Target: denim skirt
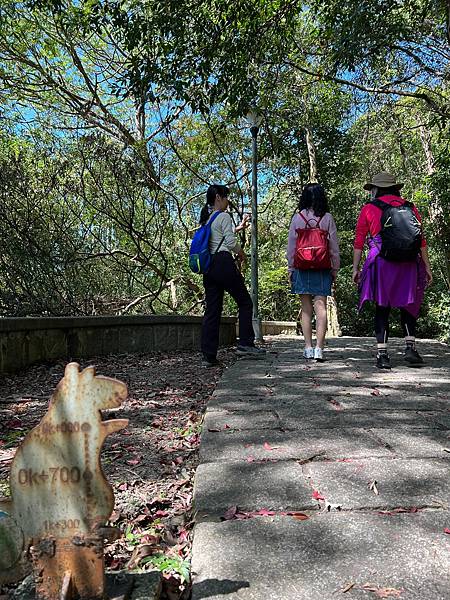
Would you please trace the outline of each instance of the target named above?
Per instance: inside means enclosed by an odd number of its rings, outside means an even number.
[[[308,294],[322,296],[330,296],[331,292],[332,278],[330,269],[318,270],[301,270],[295,269],[292,278],[291,292],[295,294]]]

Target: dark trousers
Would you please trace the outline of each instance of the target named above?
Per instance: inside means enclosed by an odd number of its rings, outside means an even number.
[[[375,330],[376,338],[378,343],[387,343],[389,336],[389,318],[391,307],[377,306],[375,310]],[[405,336],[415,336],[417,319],[410,314],[409,312],[402,308],[400,310],[401,327]]]
[[[216,254],[213,259],[212,265],[207,273],[203,277],[206,305],[202,326],[201,348],[202,352],[210,357],[216,357],[219,344],[219,332],[220,322],[223,305],[224,291],[228,292],[237,303],[239,311],[239,345],[250,346],[254,345],[254,333],[252,323],[252,315],[253,307],[251,298],[247,289],[242,275],[237,268],[231,253],[223,251]]]

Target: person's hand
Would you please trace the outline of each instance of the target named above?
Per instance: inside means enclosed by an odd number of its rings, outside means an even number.
[[[333,283],[335,283],[337,277],[337,273],[338,273],[337,269],[332,269],[331,271],[331,275]]]
[[[433,280],[433,276],[431,270],[429,266],[426,266],[426,287],[428,287],[432,284]]]
[[[359,269],[357,268],[353,268],[352,277],[353,282],[356,284],[358,284],[359,283],[361,274]]]
[[[247,213],[244,213],[241,222],[235,229],[236,232],[243,230],[249,227],[250,225],[250,221],[251,215]]]
[[[293,280],[293,271],[289,271],[291,272],[288,272],[289,283],[292,284]]]

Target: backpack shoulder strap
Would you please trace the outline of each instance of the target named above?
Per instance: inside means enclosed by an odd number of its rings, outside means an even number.
[[[215,219],[220,215],[222,211],[215,211],[210,217],[206,224],[210,226],[211,226]]]
[[[308,225],[308,221],[302,213],[303,212],[300,212],[298,213],[301,218],[302,218],[306,225]]]
[[[311,229],[319,227],[319,224],[322,218],[322,217],[319,218],[314,227],[312,227],[310,223],[313,220],[311,219],[306,219],[306,217],[301,213],[303,212],[299,212],[300,217],[301,216],[305,223],[307,228]]]
[[[390,207],[390,205],[378,199],[374,199],[368,202],[370,203],[367,204],[371,204],[377,207],[383,211]]]
[[[211,216],[207,224],[208,224],[210,228],[212,224],[217,217],[221,214],[222,214],[222,211],[215,211]],[[217,248],[213,254],[213,256],[218,253],[225,239],[223,236]]]

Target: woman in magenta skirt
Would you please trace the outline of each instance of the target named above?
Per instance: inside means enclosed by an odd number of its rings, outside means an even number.
[[[404,206],[406,202],[400,195],[401,184],[397,183],[394,177],[385,171],[373,176],[372,180],[363,187],[371,193],[371,201],[364,205],[357,221],[354,245],[353,266],[353,281],[359,285],[359,309],[367,301],[375,301],[375,332],[377,343],[377,353],[376,364],[379,369],[391,369],[390,358],[388,352],[389,324],[389,315],[392,307],[399,307],[401,324],[405,339],[404,359],[410,367],[423,365],[423,360],[415,348],[416,324],[425,289],[433,281],[428,254],[426,241],[423,235],[416,256],[409,260],[396,261],[383,258],[380,254],[382,246],[381,229],[382,216],[386,208]],[[361,272],[359,269],[363,248],[367,237],[368,253]],[[409,204],[419,224],[421,218],[415,206]]]

